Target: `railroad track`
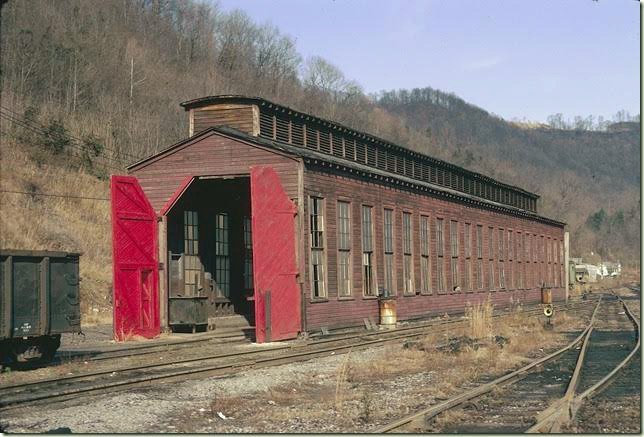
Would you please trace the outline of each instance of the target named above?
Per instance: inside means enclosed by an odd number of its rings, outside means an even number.
[[[218,346],[225,343],[230,346],[250,344],[248,339],[233,341],[225,340],[240,335],[230,335],[175,341],[159,344],[139,345],[131,347],[105,351],[77,352],[59,352],[53,361],[47,364],[59,365],[74,360],[90,361],[94,362],[122,358],[133,358],[147,355],[176,353],[200,345],[207,347],[212,346]],[[356,332],[340,332],[324,335],[315,334],[305,343],[307,344],[345,338],[351,338],[363,336],[365,331]],[[448,323],[462,323],[462,314],[456,314],[453,320],[445,321],[415,322],[409,327],[432,327]],[[567,304],[558,305],[558,310],[562,312],[573,310],[587,303],[580,298],[574,298]],[[528,316],[541,314],[542,308],[538,305],[532,305],[521,312]],[[28,364],[19,365],[21,370],[31,370],[44,367],[42,363]],[[507,312],[499,312],[494,317],[501,317],[507,315]]]
[[[0,412],[28,404],[49,403],[53,401],[71,400],[85,394],[118,390],[160,382],[179,381],[197,377],[227,375],[243,369],[264,367],[308,360],[313,358],[375,346],[391,342],[408,340],[432,333],[451,332],[467,323],[467,320],[426,323],[399,328],[395,330],[371,332],[317,339],[316,341],[285,343],[267,349],[239,351],[225,354],[213,354],[186,358],[170,361],[149,363],[142,365],[126,366],[59,378],[54,378],[0,387]],[[593,302],[589,301],[580,301],[567,305],[566,310],[578,311]],[[521,313],[528,317],[542,314],[540,307]]]
[[[455,432],[462,433],[513,432],[557,432],[572,419],[584,400],[595,394],[613,379],[621,367],[626,365],[639,349],[639,323],[622,300],[616,296],[604,296],[602,301],[598,302],[589,324],[581,334],[565,347],[544,358],[535,361],[514,372],[466,391],[455,397],[379,428],[374,432]],[[450,420],[439,420],[441,414],[451,411]],[[614,331],[608,331],[606,327],[616,328],[620,335],[616,337]],[[606,359],[605,354],[610,350],[610,358]],[[485,396],[492,391],[494,396]],[[602,311],[598,312],[601,303]]]
[[[109,351],[87,353],[79,352],[61,354],[60,359],[54,363],[57,364],[64,363],[64,359],[82,359],[88,361],[99,361],[117,358],[127,358],[158,353],[167,353],[186,348],[192,347],[196,344],[211,344],[216,345],[220,344],[222,338],[218,337],[213,338],[209,338],[193,339],[157,345],[146,345]],[[305,343],[308,344],[360,337],[365,335],[364,331],[356,333],[352,332],[348,333],[344,332],[313,336]],[[415,322],[409,327],[398,328],[397,330],[439,326],[446,324],[463,323],[458,318],[463,314],[456,314],[455,320],[443,321],[419,322]],[[565,312],[570,311],[587,304],[587,301],[580,298],[572,299],[568,304],[562,304],[558,305],[558,311]],[[541,314],[542,310],[541,305],[533,305],[521,312],[529,316]],[[241,340],[237,342],[226,342],[230,345],[239,344],[249,344],[248,341]],[[501,312],[494,315],[496,317],[506,316],[508,312]]]

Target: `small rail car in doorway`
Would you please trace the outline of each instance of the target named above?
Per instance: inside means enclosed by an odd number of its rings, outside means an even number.
[[[539,302],[542,283],[552,288],[554,301],[566,299],[568,277],[564,223],[537,214],[538,195],[327,120],[259,98],[240,96],[212,96],[181,103],[189,115],[188,138],[128,167],[129,176],[112,176],[115,326],[115,336],[128,331],[153,336],[162,329],[206,319],[217,321],[236,316],[249,321],[258,342],[296,337],[300,332],[358,326],[370,317],[378,319],[380,294],[396,300],[398,321],[462,310],[468,302],[477,303],[490,295],[494,305],[503,306],[515,302]]]
[[[0,364],[7,362],[25,362],[38,359],[46,360],[52,358],[59,346],[62,333],[80,333],[79,253],[15,250],[0,250]]]

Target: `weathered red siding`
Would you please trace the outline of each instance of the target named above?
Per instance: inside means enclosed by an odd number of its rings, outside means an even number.
[[[136,176],[155,211],[159,211],[164,204],[187,176],[207,175],[212,176],[235,175],[250,175],[250,166],[259,165],[270,165],[278,174],[285,191],[290,198],[298,198],[298,184],[297,161],[283,155],[230,138],[214,132],[195,138],[184,147],[179,147],[162,158],[145,166],[131,170],[131,174]]]
[[[193,109],[193,133],[195,134],[207,128],[215,126],[226,126],[238,129],[249,134],[253,134],[253,110],[251,105],[215,105],[203,108]]]
[[[378,302],[372,297],[363,297],[362,288],[361,253],[361,205],[373,205],[376,274],[378,286],[384,284],[383,239],[383,208],[394,208],[395,274],[398,319],[402,320],[426,314],[438,314],[463,309],[466,302],[475,303],[490,295],[494,305],[505,306],[511,302],[536,301],[540,299],[540,289],[534,286],[534,279],[520,290],[487,291],[488,240],[487,228],[492,225],[495,229],[495,280],[498,284],[498,262],[496,257],[498,241],[498,228],[535,234],[553,238],[563,243],[563,228],[484,209],[353,178],[316,169],[306,168],[304,175],[304,197],[317,196],[325,198],[325,229],[327,265],[327,299],[315,301],[311,297],[311,286],[309,272],[309,220],[305,219],[306,262],[305,277],[307,330],[312,330],[324,326],[329,328],[362,324],[364,317],[371,316],[378,321]],[[476,289],[476,224],[483,225],[483,267],[484,289],[475,291],[447,292],[437,293],[436,265],[432,264],[432,295],[403,295],[402,211],[412,212],[413,260],[415,289],[420,289],[420,251],[419,218],[421,214],[430,216],[430,261],[436,262],[435,218],[444,218],[445,269],[445,286],[449,288],[451,281],[449,265],[450,253],[450,220],[459,221],[459,271],[461,284],[464,284],[465,261],[463,240],[464,236],[464,223],[472,223],[472,286]],[[337,257],[336,204],[337,200],[351,201],[352,253],[352,267],[353,273],[352,298],[337,298]],[[552,290],[556,299],[563,299],[564,289],[559,287]],[[506,288],[509,285],[508,265],[506,261]],[[543,263],[529,263],[533,268]],[[308,213],[308,201],[305,205]],[[563,259],[558,265],[562,267]]]

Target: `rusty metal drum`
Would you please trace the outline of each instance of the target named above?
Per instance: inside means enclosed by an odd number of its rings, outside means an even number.
[[[542,288],[541,291],[541,298],[542,304],[552,304],[552,290],[548,288]]]
[[[396,302],[394,298],[390,297],[384,298],[379,298],[380,324],[386,327],[395,327],[397,322],[396,311]]]

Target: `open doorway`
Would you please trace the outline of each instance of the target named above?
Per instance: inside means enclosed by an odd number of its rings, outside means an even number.
[[[250,180],[249,176],[227,177],[211,177],[204,176],[195,178],[167,214],[169,325],[174,331],[205,330],[207,326],[249,328],[254,327],[253,246],[252,241]]]

